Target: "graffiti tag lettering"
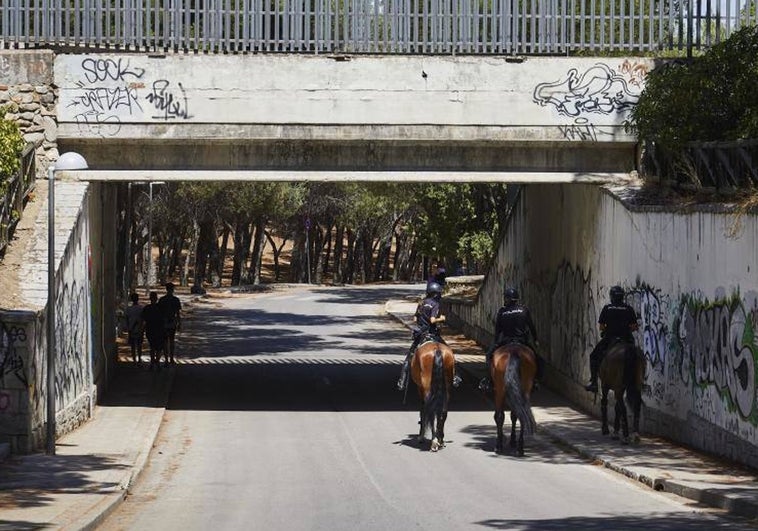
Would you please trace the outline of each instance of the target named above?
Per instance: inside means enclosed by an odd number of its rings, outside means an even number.
[[[166,120],[170,118],[180,118],[187,119],[191,117],[188,111],[188,105],[186,93],[181,83],[177,83],[181,95],[177,95],[170,90],[170,82],[166,80],[158,80],[153,83],[152,88],[152,92],[146,96],[147,101],[153,104],[156,110],[161,111],[162,115],[153,116],[153,118],[160,118]]]
[[[89,83],[103,82],[107,80],[120,81],[124,81],[128,78],[133,78],[140,79],[144,74],[145,70],[141,68],[131,68],[129,59],[125,61],[120,58],[116,60],[108,58],[108,59],[85,58],[81,63],[81,67],[84,72],[85,77]]]

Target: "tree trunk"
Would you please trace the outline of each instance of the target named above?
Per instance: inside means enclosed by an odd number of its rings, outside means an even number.
[[[342,269],[343,265],[342,257],[344,240],[344,227],[340,225],[337,228],[335,236],[334,251],[334,261],[333,282],[340,285],[343,281],[343,273]]]
[[[354,232],[348,228],[347,231],[347,246],[345,262],[346,265],[345,270],[344,282],[349,284],[353,283],[355,264],[354,258],[355,254],[355,244],[356,238]]]
[[[225,264],[226,257],[229,238],[231,232],[228,224],[224,223],[224,225],[221,245],[219,249],[219,254],[216,272],[219,279],[219,285],[223,284],[223,272]]]
[[[253,247],[250,264],[248,277],[251,283],[256,285],[261,283],[261,267],[263,252],[265,245],[265,232],[266,220],[263,218],[258,218],[255,222],[255,231],[253,241]]]
[[[242,271],[247,259],[247,249],[249,249],[250,239],[250,225],[248,220],[240,220],[238,219],[235,226],[233,241],[234,242],[233,267],[231,277],[231,285],[235,286],[240,285],[241,281]]]
[[[193,272],[193,278],[195,285],[197,282],[197,276],[194,274],[196,270],[195,266],[197,254],[197,250],[200,232],[200,227],[197,218],[193,218],[193,229],[192,234],[188,248],[188,255],[184,265],[184,269],[182,277],[182,285],[187,285],[189,282],[191,268]]]

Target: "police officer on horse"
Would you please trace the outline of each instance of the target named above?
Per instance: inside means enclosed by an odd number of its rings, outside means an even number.
[[[537,373],[536,380],[540,380],[543,372],[543,361],[537,353],[536,347],[537,341],[537,333],[529,309],[524,305],[520,303],[520,298],[517,288],[507,287],[504,291],[504,304],[498,311],[495,317],[495,341],[486,353],[487,376],[482,379],[479,384],[480,391],[488,392],[492,390],[491,371],[491,365],[494,352],[501,346],[511,343],[518,343],[528,347],[534,352],[537,363]]]
[[[602,338],[595,347],[590,355],[590,367],[591,375],[590,382],[584,387],[588,392],[598,392],[598,374],[601,363],[608,349],[615,343],[621,341],[634,345],[635,341],[632,332],[638,329],[636,313],[632,307],[625,303],[625,293],[623,288],[617,285],[610,288],[609,294],[610,298],[610,304],[606,304],[601,311],[598,322]]]
[[[406,388],[408,381],[408,374],[411,360],[419,343],[427,338],[438,342],[445,343],[441,337],[438,323],[445,322],[445,316],[441,314],[440,305],[443,288],[438,282],[433,281],[428,283],[426,290],[426,296],[417,307],[414,318],[416,325],[413,331],[413,341],[403,363],[400,376],[397,382],[397,388],[402,391]],[[456,373],[452,384],[456,387],[460,384],[462,378]]]

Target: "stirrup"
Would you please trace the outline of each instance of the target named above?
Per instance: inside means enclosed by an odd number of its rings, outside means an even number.
[[[407,385],[405,381],[405,379],[401,378],[397,381],[396,386],[397,390],[402,391],[404,391]]]
[[[457,373],[453,375],[452,385],[454,388],[458,388],[461,385],[462,381],[462,379]]]
[[[478,385],[478,389],[482,392],[484,393],[488,393],[492,391],[492,385],[490,379],[485,377],[481,379]]]

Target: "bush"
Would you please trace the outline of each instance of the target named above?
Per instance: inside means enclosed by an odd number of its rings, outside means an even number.
[[[755,96],[755,84],[758,77],[758,26],[746,26],[733,34],[726,40],[714,46],[703,55],[688,61],[679,61],[668,63],[650,72],[638,104],[632,111],[628,125],[637,132],[641,140],[654,143],[661,148],[676,150],[693,141],[713,141],[758,138],[758,100]]]
[[[20,155],[25,143],[19,128],[18,124],[13,121],[5,119],[6,107],[0,107],[0,192],[4,191],[8,181],[16,173],[19,168],[20,162]]]

